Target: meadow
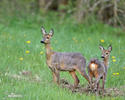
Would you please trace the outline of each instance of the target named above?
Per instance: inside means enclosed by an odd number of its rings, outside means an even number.
[[[96,96],[93,94],[87,95],[85,94],[73,93],[69,90],[65,88],[62,88],[53,83],[52,78],[51,72],[46,63],[45,54],[45,49],[44,45],[39,42],[42,38],[41,30],[41,26],[44,26],[48,33],[51,28],[55,29],[54,30],[54,35],[51,41],[51,46],[54,51],[63,52],[79,52],[83,54],[86,59],[88,63],[91,58],[96,57],[101,60],[101,52],[98,46],[100,44],[107,48],[110,43],[113,49],[111,53],[109,66],[107,78],[106,83],[106,88],[111,88],[116,87],[121,90],[125,92],[125,36],[125,32],[118,28],[114,28],[112,27],[97,21],[91,22],[91,24],[80,24],[76,23],[73,19],[64,18],[64,19],[57,17],[52,16],[48,17],[42,17],[33,15],[25,18],[11,17],[7,17],[2,19],[0,25],[0,100],[85,100],[83,99],[90,100],[124,100],[125,96],[108,97],[104,97]],[[69,82],[73,84],[73,80],[68,72],[61,72],[61,78],[65,78]],[[80,80],[80,85],[87,85],[87,81],[78,73],[77,74]],[[10,97],[13,95],[18,95],[18,97]]]

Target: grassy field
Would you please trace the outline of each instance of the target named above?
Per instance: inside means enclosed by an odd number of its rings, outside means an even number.
[[[77,93],[73,93],[67,89],[59,87],[53,83],[52,78],[51,72],[46,63],[45,54],[45,50],[44,45],[40,43],[42,36],[40,29],[42,25],[46,28],[48,32],[52,27],[55,32],[51,42],[52,47],[54,51],[63,52],[78,52],[82,53],[88,62],[91,58],[96,57],[100,59],[101,53],[100,49],[98,47],[101,43],[106,49],[109,44],[112,44],[113,48],[110,58],[110,66],[108,72],[106,84],[106,88],[115,87],[125,91],[125,88],[120,88],[125,86],[125,36],[122,31],[118,28],[113,28],[107,25],[105,25],[99,22],[83,25],[85,24],[78,24],[73,21],[73,19],[65,19],[63,20],[55,17],[49,18],[45,17],[33,16],[31,17],[21,19],[16,17],[10,18],[9,17],[1,20],[0,27],[0,100],[86,100],[98,100],[102,99],[107,100],[124,100],[125,96],[109,97],[104,97],[102,98],[98,96],[82,94]],[[68,72],[61,72],[61,78],[64,78],[73,84],[73,80],[71,76],[70,76]],[[80,85],[87,85],[87,81],[78,73],[77,74],[80,80]],[[24,71],[28,71],[30,73],[26,76],[19,75]],[[13,98],[10,96],[15,94],[20,97]],[[119,32],[122,35],[118,35]]]

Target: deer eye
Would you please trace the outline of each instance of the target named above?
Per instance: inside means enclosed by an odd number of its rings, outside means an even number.
[[[108,53],[105,54],[108,55]]]
[[[49,37],[46,38],[49,39]]]

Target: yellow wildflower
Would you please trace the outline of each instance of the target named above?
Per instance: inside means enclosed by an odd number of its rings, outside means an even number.
[[[20,57],[19,60],[22,61],[23,59],[23,57]]]
[[[119,73],[116,73],[116,75],[119,75]]]
[[[52,46],[51,49],[53,50]]]
[[[89,40],[91,40],[90,36],[88,39]]]
[[[75,36],[74,38],[73,36],[72,40],[76,40]]]
[[[25,53],[28,54],[31,52],[28,50],[27,49]]]
[[[100,42],[104,43],[104,40],[102,39],[101,38]]]
[[[78,40],[75,40],[75,43],[78,43]]]
[[[113,75],[116,75],[116,73],[113,73]]]
[[[25,42],[28,44],[30,44],[32,42],[29,40]]]
[[[112,59],[115,59],[115,56],[112,56]]]
[[[119,75],[119,73],[113,73],[113,75]]]
[[[116,59],[111,60],[114,62],[116,62]]]
[[[44,52],[42,51],[40,52],[41,56]]]

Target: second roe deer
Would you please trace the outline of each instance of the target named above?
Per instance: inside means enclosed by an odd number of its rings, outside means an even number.
[[[99,47],[102,52],[101,58],[103,58],[103,62],[100,61],[96,58],[91,59],[88,65],[88,69],[90,80],[91,80],[90,85],[91,89],[94,89],[95,91],[99,89],[99,82],[101,78],[103,80],[102,84],[102,88],[104,91],[104,87],[106,79],[107,72],[109,60],[109,57],[112,50],[112,46],[110,45],[106,51],[102,46],[99,46]],[[94,76],[96,79],[94,83],[92,83],[92,80]]]
[[[86,73],[86,61],[84,57],[83,58],[82,54],[78,53],[74,53],[60,52],[56,52],[51,49],[50,41],[52,37],[54,32],[52,28],[49,33],[46,33],[45,29],[42,26],[41,30],[43,35],[43,38],[41,42],[42,43],[45,45],[46,53],[46,62],[48,66],[51,70],[53,75],[53,79],[55,83],[59,84],[59,81],[60,71],[68,71],[71,75],[74,80],[74,87],[77,87],[79,83],[79,80],[75,72],[76,71],[78,71],[89,83],[89,78],[87,74]]]

